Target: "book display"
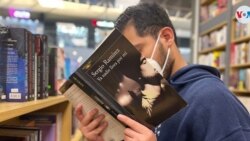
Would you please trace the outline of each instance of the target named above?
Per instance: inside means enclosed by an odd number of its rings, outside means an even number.
[[[47,42],[47,35],[42,35],[34,34],[23,28],[18,28],[0,27],[0,84],[0,94],[1,98],[0,105],[0,141],[69,141],[71,137],[71,133],[72,107],[66,98],[55,93],[48,95],[49,82],[49,78],[57,81],[59,77],[50,74],[57,74],[59,66],[49,66],[49,54],[52,61],[58,59],[57,55],[48,53],[49,48]],[[57,63],[61,65],[60,68],[64,67],[64,57],[62,61]]]

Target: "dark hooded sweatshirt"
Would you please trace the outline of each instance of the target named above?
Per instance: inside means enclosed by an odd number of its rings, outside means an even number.
[[[179,94],[189,105],[165,121],[156,128],[155,127],[155,132],[159,141],[250,141],[250,115],[244,107],[227,88],[219,78],[219,72],[215,69],[211,67],[199,65],[189,65],[179,70],[173,75],[169,81],[172,86],[177,90]]]

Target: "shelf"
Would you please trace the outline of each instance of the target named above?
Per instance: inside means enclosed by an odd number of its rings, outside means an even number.
[[[230,91],[234,93],[237,95],[242,96],[242,95],[246,96],[246,95],[250,96],[250,91],[245,90],[241,90],[233,89]]]
[[[223,45],[221,45],[214,47],[206,49],[204,49],[201,51],[199,51],[199,54],[206,54],[214,51],[225,50],[226,46],[224,43]]]
[[[237,44],[238,43],[249,41],[250,41],[250,35],[242,37],[241,37],[234,40],[232,42]]]
[[[63,96],[56,96],[54,97],[50,97],[46,99],[34,101],[26,102],[17,103],[15,102],[1,102],[0,105],[0,122],[22,115],[35,111],[49,107],[54,105],[59,104],[63,102],[65,102],[68,100]]]
[[[225,67],[215,67],[220,71],[224,71],[225,69]]]
[[[246,68],[250,68],[250,63],[247,63],[247,64],[233,65],[230,67],[236,69]]]
[[[201,36],[205,35],[213,31],[217,30],[221,28],[227,24],[227,22],[221,22],[212,27],[207,30],[203,31],[201,34]],[[214,18],[207,20],[201,23],[201,27],[202,26],[206,24],[209,24],[211,20],[212,22],[213,19]]]
[[[207,5],[213,2],[214,1],[216,0],[201,0],[201,5]]]

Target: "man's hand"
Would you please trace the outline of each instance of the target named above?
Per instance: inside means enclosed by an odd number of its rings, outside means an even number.
[[[90,111],[84,115],[83,113],[83,109],[82,105],[78,105],[75,112],[76,115],[78,120],[80,121],[80,126],[79,128],[82,133],[87,140],[92,141],[104,141],[103,137],[101,135],[102,133],[106,128],[108,124],[107,121],[104,121],[105,116],[102,114],[98,114],[98,110],[96,109],[94,109]]]
[[[120,121],[129,127],[124,130],[124,141],[157,141],[156,135],[149,129],[143,125],[137,122],[126,116],[119,114],[117,117]]]

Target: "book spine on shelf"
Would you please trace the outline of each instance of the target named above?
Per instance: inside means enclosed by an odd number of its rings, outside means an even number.
[[[6,77],[7,75],[6,84],[6,100],[9,101],[21,102],[29,100],[29,93],[32,92],[32,86],[33,88],[32,79],[32,67],[29,67],[29,59],[32,60],[32,59],[29,55],[29,34],[30,34],[27,30],[19,28],[10,28],[10,35],[8,41],[12,40],[13,46],[12,48],[8,48],[7,65],[7,72]]]

